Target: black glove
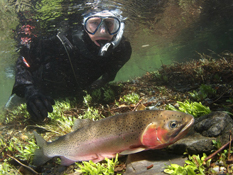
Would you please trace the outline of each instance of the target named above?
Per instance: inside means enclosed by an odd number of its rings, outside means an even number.
[[[102,87],[109,82],[106,78],[103,78],[99,79],[93,82],[88,89],[88,90],[92,90],[97,89]]]
[[[45,96],[33,88],[33,86],[29,86],[31,87],[27,87],[26,90],[25,96],[27,105],[27,109],[31,117],[34,121],[42,121],[48,116],[48,112],[53,112],[52,104],[53,105],[55,104],[54,100],[50,97],[49,96]]]
[[[97,80],[91,84],[91,87],[90,85],[89,90],[92,90],[97,89],[105,85],[105,82],[102,81],[102,79],[98,79],[100,80]]]

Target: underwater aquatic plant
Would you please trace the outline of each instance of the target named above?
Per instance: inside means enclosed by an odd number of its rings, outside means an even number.
[[[27,110],[27,108],[26,104],[20,104],[20,105],[16,107],[11,110],[7,110],[6,112],[3,112],[3,115],[2,113],[0,118],[3,119],[4,119],[4,123],[6,124],[11,122],[15,120],[15,119],[19,117],[23,117],[25,120],[29,118],[30,118],[30,116]]]
[[[80,119],[85,119],[98,120],[102,118],[104,118],[104,116],[100,114],[99,115],[99,110],[92,107],[88,107],[87,110],[85,110],[84,114],[80,115],[79,116]]]
[[[119,163],[118,160],[118,153],[115,158],[115,159],[116,160],[112,159],[105,158],[106,163],[93,163],[92,161],[86,162],[82,162],[82,164],[78,163],[74,163],[81,169],[79,169],[75,171],[80,172],[84,174],[93,175],[97,175],[101,174],[106,175],[114,175],[114,170],[115,166]]]
[[[16,157],[19,158],[21,160],[30,162],[32,161],[32,157],[35,150],[39,148],[36,144],[34,139],[29,140],[28,139],[26,143],[25,141],[14,136],[13,137],[7,140],[3,137],[0,138],[0,147],[2,154],[3,157],[7,156],[4,154],[7,153],[13,153],[15,158]],[[25,138],[27,138],[26,136]],[[7,168],[7,165],[6,166]]]
[[[208,97],[212,97],[211,96],[216,94],[216,90],[214,89],[209,85],[202,84],[199,89],[199,91],[196,91],[190,92],[190,95],[194,100],[201,101]]]
[[[91,95],[86,92],[86,94],[83,98],[83,102],[85,105],[86,106],[90,106],[92,99]]]
[[[205,172],[210,166],[211,159],[210,159],[206,162],[204,161],[206,157],[207,157],[205,153],[203,153],[203,157],[202,155],[201,159],[199,155],[194,155],[190,156],[189,154],[189,159],[185,161],[184,167],[177,164],[173,164],[166,166],[164,172],[171,175],[178,175],[176,174],[183,175],[203,175],[207,174]]]
[[[7,159],[3,159],[5,160],[0,164],[0,174],[3,175],[10,175],[8,174],[13,175],[19,175],[19,173],[17,169],[13,166],[9,164]]]
[[[126,102],[128,104],[135,104],[139,102],[140,98],[140,97],[137,93],[131,92],[133,93],[125,95],[118,100],[121,102]]]
[[[167,110],[170,110],[179,111],[193,115],[195,117],[199,117],[203,115],[209,114],[212,111],[208,108],[210,107],[203,106],[201,102],[197,103],[199,102],[189,102],[187,99],[185,102],[177,101],[177,102],[179,105],[179,109],[175,108],[173,105],[169,104],[166,107]]]

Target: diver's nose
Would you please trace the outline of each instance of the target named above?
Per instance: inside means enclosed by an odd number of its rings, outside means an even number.
[[[106,27],[103,23],[100,27],[100,33],[106,33],[107,32]]]

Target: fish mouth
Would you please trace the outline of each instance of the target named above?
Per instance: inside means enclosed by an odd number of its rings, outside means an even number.
[[[195,121],[193,117],[192,117],[191,121],[186,123],[186,124],[181,131],[181,132],[185,132],[183,131],[190,129],[190,126],[194,124],[194,120]]]
[[[176,130],[171,136],[172,139],[173,137],[172,142],[174,142],[181,138],[185,135],[186,135],[189,130],[192,124],[193,126],[194,122],[194,118],[192,117],[191,121],[185,123]]]

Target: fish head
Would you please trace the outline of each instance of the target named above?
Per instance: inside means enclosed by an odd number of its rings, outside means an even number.
[[[161,112],[154,122],[153,121],[147,125],[147,126],[144,130],[141,136],[141,141],[143,145],[149,149],[160,149],[165,147],[175,142],[185,136],[190,128],[194,122],[194,117],[191,115],[182,112],[165,110]]]

